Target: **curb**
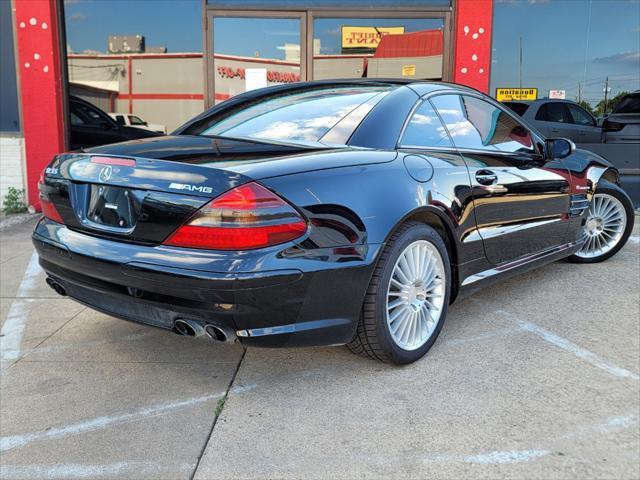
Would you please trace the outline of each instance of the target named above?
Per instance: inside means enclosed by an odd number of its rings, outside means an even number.
[[[1,231],[13,226],[22,224],[36,219],[41,215],[34,213],[25,213],[21,214],[15,214],[9,215],[1,220],[0,221],[0,231]]]

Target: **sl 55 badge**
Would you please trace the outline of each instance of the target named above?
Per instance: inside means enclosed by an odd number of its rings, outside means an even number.
[[[208,193],[212,193],[213,191],[212,187],[204,186],[200,186],[187,184],[177,183],[172,183],[169,185],[169,189],[184,190],[192,192]]]

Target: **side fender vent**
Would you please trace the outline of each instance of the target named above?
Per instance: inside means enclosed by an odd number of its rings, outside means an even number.
[[[582,215],[589,207],[589,201],[586,194],[575,194],[571,195],[570,204],[570,216],[573,217]]]

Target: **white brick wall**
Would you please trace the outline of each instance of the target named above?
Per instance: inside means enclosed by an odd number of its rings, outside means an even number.
[[[12,136],[2,135],[0,138],[0,208],[2,208],[5,195],[10,187],[21,189],[25,189],[24,182],[25,177],[24,172],[24,139],[20,136]]]

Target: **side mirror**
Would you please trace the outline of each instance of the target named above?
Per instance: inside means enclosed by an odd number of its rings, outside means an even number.
[[[546,150],[547,158],[552,159],[559,159],[566,158],[574,152],[576,148],[575,144],[570,140],[563,138],[556,139],[546,139]]]

